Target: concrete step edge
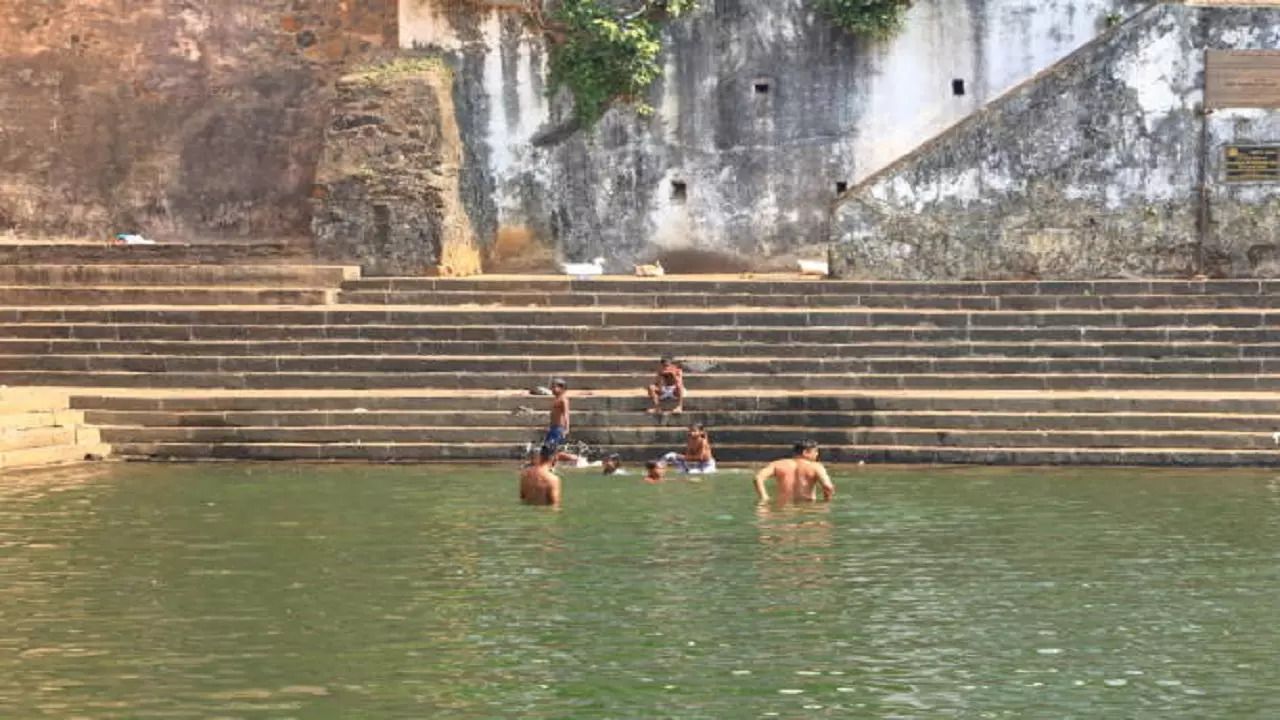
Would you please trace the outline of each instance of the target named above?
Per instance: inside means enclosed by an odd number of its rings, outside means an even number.
[[[42,467],[84,461],[87,456],[91,455],[104,458],[111,455],[112,449],[109,445],[101,443],[80,445],[64,445],[52,447],[44,447],[0,452],[0,468],[5,470],[32,467]]]

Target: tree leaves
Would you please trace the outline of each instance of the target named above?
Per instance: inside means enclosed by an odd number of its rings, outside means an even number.
[[[841,28],[852,34],[874,40],[883,40],[893,36],[901,28],[905,14],[912,4],[911,0],[817,0],[818,7],[825,13]]]
[[[550,17],[560,41],[551,44],[549,58],[550,68],[549,89],[552,93],[565,86],[572,92],[575,102],[575,113],[584,127],[594,125],[615,99],[627,99],[635,103],[641,112],[651,111],[643,99],[650,86],[660,75],[661,68],[658,61],[662,46],[655,15],[665,14],[672,17],[692,7],[697,0],[652,0],[644,4],[638,12],[623,13],[606,6],[598,0],[567,0]]]
[[[644,100],[650,86],[662,74],[659,59],[662,49],[660,22],[676,18],[696,8],[699,0],[644,0],[634,7],[621,9],[609,0],[563,0],[547,19],[539,13],[534,17],[551,39],[549,53],[549,93],[567,87],[574,97],[576,117],[582,127],[589,127],[599,120],[616,99],[631,102],[643,117],[654,111]],[[913,0],[812,0],[834,23],[851,34],[875,40],[887,39],[899,30]]]

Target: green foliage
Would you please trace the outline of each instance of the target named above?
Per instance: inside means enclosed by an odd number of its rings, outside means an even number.
[[[552,39],[549,55],[549,90],[553,93],[562,87],[568,88],[574,96],[576,115],[584,128],[594,124],[616,98],[634,102],[642,115],[653,111],[642,99],[662,71],[658,61],[662,46],[658,22],[665,18],[676,17],[695,6],[697,0],[649,0],[638,8],[629,12],[608,7],[603,0],[564,0],[559,9],[552,13],[548,29]]]
[[[901,28],[905,14],[912,4],[911,0],[817,0],[818,7],[830,17],[838,26],[855,35],[874,40],[882,40],[890,38]]]

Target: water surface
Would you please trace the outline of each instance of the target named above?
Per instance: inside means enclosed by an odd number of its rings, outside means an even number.
[[[262,465],[111,465],[97,469],[0,476],[0,718],[1063,718],[1268,718],[1280,716],[1280,672],[1273,663],[1280,644],[1280,478],[1269,472],[848,467],[836,475],[840,494],[832,505],[759,509],[743,473],[649,486],[636,479],[570,473],[561,512],[518,505],[513,468]]]

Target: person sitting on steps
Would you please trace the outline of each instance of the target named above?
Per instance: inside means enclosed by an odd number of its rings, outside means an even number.
[[[703,424],[695,423],[689,427],[687,436],[685,453],[670,452],[663,456],[662,460],[669,465],[674,465],[686,474],[716,473],[716,463],[712,451],[711,442]]]
[[[655,375],[655,382],[647,387],[648,393],[652,406],[646,412],[650,414],[658,414],[662,412],[661,403],[668,400],[674,400],[677,405],[671,410],[672,414],[681,414],[683,410],[683,400],[686,393],[683,380],[683,370],[670,355],[661,357],[659,368]]]

